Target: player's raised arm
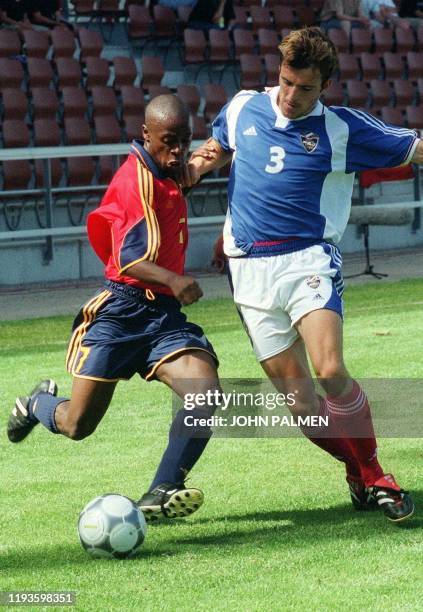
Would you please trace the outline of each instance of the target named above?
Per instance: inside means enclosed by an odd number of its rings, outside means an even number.
[[[423,164],[423,140],[420,139],[415,150],[411,160],[412,163],[421,164]]]
[[[221,168],[229,162],[232,157],[232,152],[225,151],[218,142],[214,138],[210,138],[193,152],[189,161],[188,166],[192,183],[193,184],[197,183],[201,176],[213,170]]]

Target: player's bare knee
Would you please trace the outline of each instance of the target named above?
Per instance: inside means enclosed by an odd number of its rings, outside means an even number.
[[[322,384],[328,383],[329,385],[332,380],[344,380],[344,381],[348,378],[348,374],[342,361],[334,360],[330,360],[315,366],[315,372],[317,377]]]

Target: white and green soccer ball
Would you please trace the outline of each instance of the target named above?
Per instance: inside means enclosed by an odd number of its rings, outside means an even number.
[[[143,513],[133,501],[127,497],[119,494],[105,494],[90,501],[84,508],[80,514],[78,522],[78,532],[81,544],[88,554],[94,558],[115,558],[119,559],[132,557],[136,555],[145,538],[147,527]]]

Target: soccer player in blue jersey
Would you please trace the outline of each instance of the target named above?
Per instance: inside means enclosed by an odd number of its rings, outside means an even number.
[[[282,391],[296,388],[301,380],[300,391],[294,410],[297,414],[317,414],[329,416],[329,427],[321,431],[303,429],[304,435],[335,458],[344,461],[353,505],[358,509],[381,508],[389,520],[396,522],[409,518],[415,509],[410,495],[400,488],[391,474],[385,474],[377,459],[377,447],[367,398],[362,388],[349,374],[343,361],[342,260],[336,245],[344,233],[350,211],[354,172],[364,169],[397,166],[408,162],[423,163],[423,143],[412,130],[389,126],[367,113],[349,108],[327,107],[319,100],[337,66],[337,52],[330,39],[317,27],[289,32],[279,47],[281,58],[279,85],[264,92],[241,91],[222,110],[213,123],[213,137],[195,152],[190,163],[192,183],[198,181],[201,175],[232,160],[228,191],[229,205],[224,231],[224,251],[229,260],[229,269],[234,298],[258,359],[266,373]],[[326,393],[326,398],[315,394],[306,354]]]
[[[108,409],[118,381],[130,379],[136,373],[148,381],[158,379],[182,397],[187,393],[205,393],[218,390],[217,357],[200,327],[186,320],[180,305],[189,305],[201,299],[202,292],[195,279],[183,272],[187,245],[187,205],[179,184],[186,169],[186,158],[191,139],[188,108],[174,95],[156,97],[146,108],[143,141],[134,140],[128,158],[115,175],[100,205],[88,218],[88,235],[94,249],[104,263],[106,280],[103,288],[82,307],[75,321],[67,355],[67,368],[73,379],[71,398],[59,397],[56,384],[50,379],[44,380],[27,395],[18,397],[8,423],[7,434],[12,443],[22,442],[40,422],[48,431],[80,441],[92,434]],[[197,407],[189,413],[197,417],[198,427],[184,428],[185,411],[180,409],[175,416],[169,432],[169,442],[149,489],[138,502],[148,520],[186,516],[196,511],[204,501],[200,489],[186,488],[184,479],[200,457],[211,435],[211,428],[201,426],[200,420],[210,414],[207,408]]]

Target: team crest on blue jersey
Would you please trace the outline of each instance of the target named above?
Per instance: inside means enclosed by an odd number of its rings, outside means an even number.
[[[307,153],[311,153],[312,152],[317,148],[319,140],[319,136],[316,134],[312,132],[309,133],[304,135],[302,134],[300,135],[302,143]]]
[[[314,275],[312,276],[307,278],[306,281],[307,285],[311,288],[313,289],[317,289],[319,287],[321,280],[319,276],[318,275]]]

